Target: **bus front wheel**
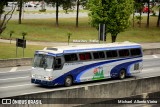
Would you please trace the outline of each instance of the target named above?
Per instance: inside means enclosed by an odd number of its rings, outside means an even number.
[[[119,75],[119,79],[124,79],[126,76],[126,72],[123,68],[121,71],[120,69]]]
[[[68,87],[72,85],[73,81],[72,77],[71,76],[67,76],[65,79],[65,84],[64,85]]]

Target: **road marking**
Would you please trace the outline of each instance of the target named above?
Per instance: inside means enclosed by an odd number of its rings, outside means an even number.
[[[143,72],[155,70],[153,69],[142,69],[142,72],[145,71]]]
[[[157,58],[159,57],[155,55],[151,55],[155,58]]]
[[[29,78],[31,76],[27,76],[25,77],[20,77],[12,78],[0,79],[0,81],[11,80],[18,79]]]
[[[31,71],[33,69],[29,69],[27,70],[19,70],[14,72],[14,73],[17,72],[22,72],[27,71]],[[9,71],[5,71],[7,72],[0,72],[1,73],[12,73]]]
[[[15,88],[20,87],[31,85],[34,85],[32,84],[22,84],[24,85],[20,85],[10,86],[4,87],[0,87],[0,89],[3,88],[10,88],[17,87]]]
[[[14,67],[8,72],[15,72],[16,71],[18,67]]]

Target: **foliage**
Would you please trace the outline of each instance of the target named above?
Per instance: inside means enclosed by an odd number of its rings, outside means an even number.
[[[12,1],[10,0],[1,0],[0,5],[0,36],[1,34],[6,28],[7,23],[8,23],[11,18],[14,11],[16,7],[17,6],[12,6],[12,7],[8,12],[4,13],[4,12],[4,10],[3,10],[5,5],[6,5],[8,1]],[[4,14],[2,19],[2,16],[3,12]]]
[[[160,5],[158,7],[159,9],[159,13],[157,23],[157,27],[160,27]]]
[[[129,27],[129,20],[131,13],[132,15],[133,9],[133,0],[108,0],[104,1],[100,0],[90,0],[89,3],[89,9],[90,11],[89,16],[90,20],[90,24],[98,29],[99,24],[102,23],[106,24],[106,31],[107,33],[111,33],[112,38],[112,42],[115,42],[117,34],[124,31],[125,29]]]
[[[82,9],[87,9],[87,6],[88,0],[80,0],[80,5],[84,8]]]
[[[27,34],[27,32],[22,32],[22,36],[26,36]]]
[[[42,10],[38,10],[41,12],[46,12],[46,9],[40,9]]]
[[[141,24],[141,20],[144,18],[139,15],[135,17],[137,18],[136,19],[139,21],[136,23]]]
[[[63,5],[62,3],[63,7],[63,11],[64,9],[67,14],[68,12],[68,10],[73,8],[75,5],[74,1],[76,0],[63,0]]]

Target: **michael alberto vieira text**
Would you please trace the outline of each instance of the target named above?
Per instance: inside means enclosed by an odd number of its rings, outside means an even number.
[[[159,102],[156,100],[138,100],[134,99],[136,100],[118,100],[118,104],[157,104]]]

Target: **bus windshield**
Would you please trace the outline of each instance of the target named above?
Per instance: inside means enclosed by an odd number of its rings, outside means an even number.
[[[34,58],[33,65],[33,67],[37,67],[47,69],[51,69],[53,64],[54,58],[53,56],[49,56],[41,54],[36,54]]]

